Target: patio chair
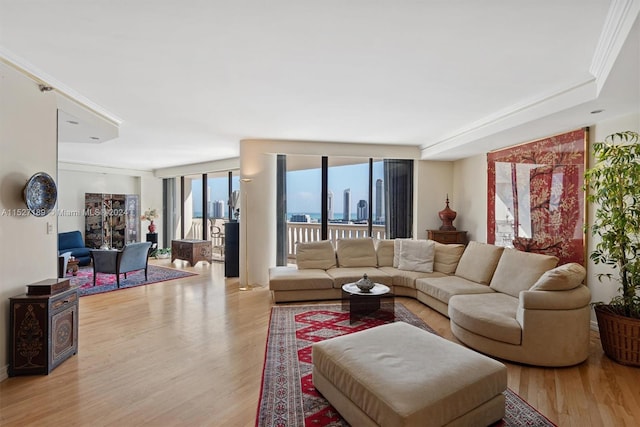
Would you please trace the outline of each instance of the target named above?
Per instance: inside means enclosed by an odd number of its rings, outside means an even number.
[[[225,236],[223,228],[219,225],[215,224],[210,225],[210,233],[212,244],[212,251],[218,250],[220,255],[220,259],[224,258],[225,240]]]
[[[93,261],[93,284],[95,287],[97,273],[111,274],[115,274],[118,289],[120,285],[120,274],[124,274],[125,280],[128,272],[130,272],[144,269],[145,273],[145,280],[148,280],[148,259],[151,242],[140,242],[126,245],[122,250],[91,250],[90,254]]]

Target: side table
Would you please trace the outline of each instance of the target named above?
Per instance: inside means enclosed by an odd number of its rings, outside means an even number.
[[[427,238],[443,244],[449,244],[453,243],[462,244],[467,244],[467,231],[454,231],[432,230],[427,230]]]
[[[67,263],[67,265],[65,273],[67,273],[71,271],[73,276],[77,276],[78,270],[79,260],[77,259],[70,259]]]
[[[147,233],[146,236],[146,240],[147,242],[151,242],[152,244],[149,251],[149,256],[155,256],[158,248],[158,234],[156,233]]]

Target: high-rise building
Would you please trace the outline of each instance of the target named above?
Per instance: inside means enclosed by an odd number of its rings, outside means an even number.
[[[384,216],[385,216],[384,211],[384,207],[385,205],[384,200],[384,196],[383,179],[376,179],[376,195],[375,208],[376,206],[375,220],[379,222],[379,221],[383,220]]]
[[[330,190],[328,190],[327,197],[327,209],[328,219],[331,220],[333,219],[334,213],[333,192]]]
[[[343,197],[343,221],[347,222],[350,221],[351,217],[351,193],[349,188],[348,188],[344,190]]]
[[[312,222],[310,215],[306,214],[293,214],[292,216],[291,214],[290,222],[310,223]]]
[[[358,221],[367,220],[368,218],[368,204],[366,200],[360,200],[358,201],[357,206],[357,219]]]
[[[224,218],[225,214],[225,204],[223,200],[216,200],[214,201],[210,201],[209,204],[209,216],[212,218]]]

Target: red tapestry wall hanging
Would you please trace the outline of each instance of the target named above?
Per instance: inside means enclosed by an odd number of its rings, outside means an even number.
[[[585,206],[583,185],[586,166],[586,144],[588,133],[587,128],[491,152],[487,155],[488,163],[488,208],[487,241],[500,246],[511,247],[524,251],[556,255],[560,260],[559,264],[574,262],[585,265],[585,237],[583,229]]]

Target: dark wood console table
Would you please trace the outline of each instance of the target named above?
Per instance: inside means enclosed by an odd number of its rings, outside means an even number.
[[[191,266],[194,266],[197,262],[202,261],[212,262],[212,245],[211,241],[203,240],[192,240],[187,239],[183,240],[172,240],[171,245],[171,263],[176,259],[185,260],[189,262]]]
[[[431,230],[427,230],[427,238],[444,244],[467,244],[467,232],[454,230],[455,231]]]

